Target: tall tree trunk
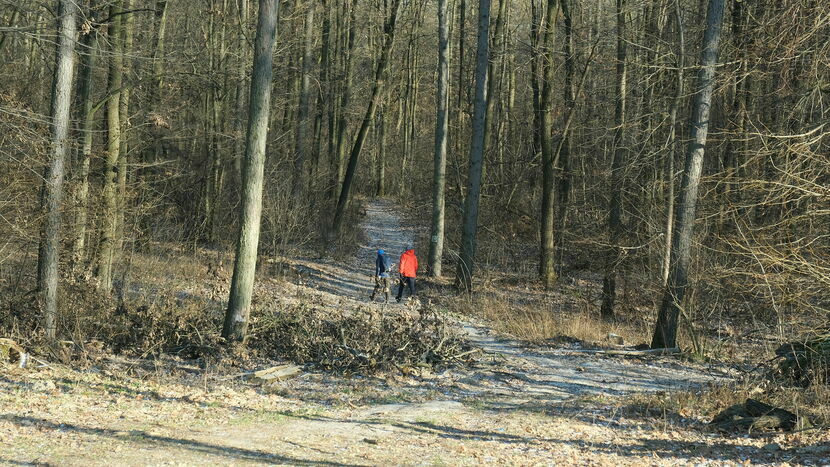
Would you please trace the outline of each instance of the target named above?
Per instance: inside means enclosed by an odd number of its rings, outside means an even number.
[[[127,181],[129,141],[130,83],[129,72],[132,68],[131,60],[133,41],[133,35],[134,13],[125,13],[122,18],[121,39],[123,46],[123,68],[128,70],[126,84],[121,91],[119,105],[119,116],[121,124],[121,134],[118,165],[118,220],[116,237],[117,241],[117,250],[122,250],[125,231],[125,212],[127,208]],[[123,9],[128,12],[131,8],[131,0],[123,0]]]
[[[46,216],[42,244],[42,255],[39,259],[40,276],[43,282],[41,288],[44,316],[44,326],[47,338],[53,340],[56,335],[58,307],[58,287],[60,247],[61,213],[65,167],[65,162],[69,147],[68,140],[69,136],[71,96],[74,62],[77,8],[73,0],[59,0],[58,5],[58,13],[57,22],[58,38],[55,55],[56,64],[52,88],[51,111],[51,160],[45,180],[45,204]]]
[[[227,341],[242,341],[246,338],[255,276],[261,219],[265,153],[268,132],[274,43],[276,35],[279,0],[260,0],[250,95],[249,114],[243,180],[243,187],[237,248],[228,306],[225,317],[222,335]]]
[[[675,174],[675,155],[678,149],[678,145],[676,136],[677,116],[680,107],[684,92],[685,43],[684,28],[681,11],[680,0],[674,0],[674,11],[673,16],[677,31],[676,74],[675,95],[670,108],[670,117],[669,140],[667,144],[666,163],[666,183],[668,184],[666,221],[662,269],[662,287],[666,286],[669,278],[674,220]]]
[[[499,0],[496,18],[492,35],[491,56],[488,71],[488,106],[485,119],[485,151],[489,151],[494,147],[492,143],[493,135],[493,127],[498,127],[498,122],[494,117],[496,103],[500,100],[499,93],[497,93],[497,87],[499,83],[497,79],[496,67],[498,64],[498,58],[504,56],[505,52],[503,44],[503,32],[506,16],[506,10],[509,0]]]
[[[462,228],[461,251],[456,276],[456,283],[463,290],[470,292],[472,288],[472,279],[475,269],[476,238],[477,234],[480,193],[484,151],[487,102],[489,51],[490,0],[480,0],[478,12],[478,38],[475,75],[476,79],[469,168],[468,175],[468,188],[465,200]]]
[[[447,0],[438,0],[438,67],[437,114],[435,136],[434,170],[433,177],[433,202],[429,262],[430,272],[433,277],[440,277],[442,270],[442,260],[444,236],[446,167],[448,127],[449,83],[449,35],[447,17]]]
[[[153,76],[152,77],[152,85],[150,91],[150,98],[151,110],[158,114],[159,123],[155,129],[154,136],[152,157],[152,161],[156,161],[163,157],[163,153],[164,147],[159,134],[157,131],[163,127],[163,120],[161,114],[161,103],[163,95],[164,75],[164,49],[168,17],[168,0],[157,0],[155,7],[155,20],[156,24],[155,33],[155,41],[152,59]]]
[[[312,34],[314,27],[314,15],[316,7],[316,0],[307,0],[306,5],[306,11],[304,27],[304,35],[301,88],[299,97],[297,126],[295,132],[294,157],[294,172],[292,186],[292,198],[296,205],[301,199],[303,184],[305,157],[305,143],[309,119],[309,107],[311,90],[312,56],[312,49],[313,43]]]
[[[78,99],[80,110],[78,114],[80,125],[79,130],[81,142],[81,156],[75,177],[78,185],[76,190],[75,199],[76,209],[75,214],[72,253],[72,261],[73,267],[78,267],[85,263],[88,214],[89,186],[89,176],[93,143],[94,112],[93,107],[93,71],[96,67],[98,42],[98,31],[94,29],[82,37],[81,58],[82,56],[81,70],[79,74],[79,86]]]
[[[121,12],[123,4],[121,0],[117,0],[110,7],[111,22],[108,31],[109,41],[111,45],[109,69],[107,111],[107,152],[104,164],[102,203],[103,201],[102,217],[103,221],[96,274],[99,282],[99,286],[105,293],[109,293],[112,287],[114,261],[117,254],[118,197],[117,184],[118,162],[120,154],[121,140],[120,95],[122,84],[123,62],[123,45],[121,39],[121,25],[123,16]]]
[[[555,24],[559,0],[547,0],[546,12],[543,20],[544,28],[541,53],[542,77],[540,101],[541,111],[541,133],[540,137],[543,163],[543,191],[542,196],[540,261],[539,270],[541,281],[546,288],[552,287],[556,280],[555,259],[555,234],[554,229],[556,198],[556,167],[558,163],[556,159],[552,131],[554,120],[553,104],[554,56]]]
[[[242,165],[244,157],[244,141],[243,133],[245,125],[245,99],[247,79],[247,53],[249,48],[246,35],[248,22],[248,11],[249,7],[248,0],[238,0],[238,15],[239,29],[237,39],[237,46],[239,57],[236,88],[235,89],[236,115],[233,121],[234,127],[234,154],[233,158],[234,178],[237,188],[241,190],[242,178]]]
[[[455,141],[453,155],[456,178],[456,183],[459,197],[464,198],[464,192],[461,171],[460,155],[463,151],[463,138],[464,114],[466,109],[465,94],[467,87],[464,81],[464,63],[466,44],[465,38],[466,22],[466,0],[459,0],[458,5],[458,54],[457,85],[455,125]]]
[[[354,178],[359,157],[370,125],[373,119],[380,96],[380,92],[384,82],[383,77],[386,70],[394,41],[395,28],[401,0],[392,0],[389,15],[384,26],[385,39],[381,55],[376,68],[375,79],[366,113],[357,134],[354,145],[351,150],[348,164],[336,209],[332,226],[332,232],[336,238],[339,234],[347,204],[350,196],[350,191]]]
[[[686,152],[686,159],[676,211],[675,228],[673,233],[669,280],[665,289],[652,342],[652,348],[675,347],[679,317],[688,283],[696,205],[710,118],[710,109],[715,82],[715,78],[724,10],[724,0],[709,0],[706,23],[701,54],[701,66],[698,77],[698,86],[691,118],[691,136]]]
[[[616,93],[615,116],[614,150],[611,171],[611,195],[609,207],[608,222],[610,239],[605,261],[605,275],[603,280],[602,301],[600,313],[604,319],[613,319],[615,306],[617,270],[621,258],[620,243],[623,235],[622,212],[623,173],[627,150],[625,137],[627,92],[627,58],[626,25],[624,8],[626,0],[616,0],[617,46],[616,71]]]
[[[571,180],[571,164],[570,160],[571,146],[571,139],[569,129],[566,125],[562,132],[557,155],[560,167],[557,171],[556,183],[557,187],[557,198],[556,215],[554,228],[556,249],[555,267],[559,270],[563,269],[565,245],[564,231],[567,219]],[[575,101],[576,95],[574,79],[575,74],[574,51],[574,41],[573,20],[568,0],[560,0],[560,7],[563,13],[565,38],[563,47],[565,64],[564,97],[568,118],[566,124],[568,126],[575,110]]]
[[[378,150],[377,171],[377,182],[375,194],[378,197],[382,197],[386,195],[386,157],[386,149],[387,145],[386,136],[386,111],[385,106],[380,108],[377,125],[378,137],[378,142],[379,146]]]
[[[351,0],[351,4],[344,3],[344,7],[348,8],[349,23],[346,32],[346,39],[345,50],[343,55],[344,65],[344,75],[340,92],[339,107],[340,111],[336,121],[336,147],[335,149],[338,160],[338,180],[342,181],[342,173],[346,150],[345,141],[346,132],[348,125],[347,113],[349,104],[351,99],[351,92],[353,77],[353,58],[356,38],[357,14],[357,0]]]

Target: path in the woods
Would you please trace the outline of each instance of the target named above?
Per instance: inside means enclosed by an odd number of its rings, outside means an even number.
[[[529,350],[519,342],[503,336],[496,336],[485,323],[464,317],[459,323],[474,346],[482,349],[485,356],[473,369],[459,369],[451,371],[457,382],[454,388],[460,396],[485,398],[488,406],[499,407],[545,404],[587,394],[619,395],[635,392],[675,390],[696,387],[725,380],[722,373],[705,367],[685,364],[671,358],[634,359],[597,354],[576,352],[571,349],[543,351]],[[334,295],[339,303],[351,307],[366,306],[371,289],[371,275],[377,248],[382,248],[396,261],[406,245],[414,245],[415,235],[414,227],[405,225],[401,220],[399,209],[392,201],[379,199],[367,203],[362,221],[365,243],[360,245],[354,258],[348,263],[301,261],[296,265],[304,275],[304,286],[326,295]],[[418,252],[423,263],[427,252]]]
[[[492,333],[484,323],[465,318],[457,318],[472,344],[483,350],[474,364],[416,375],[340,376],[313,371],[279,384],[267,392],[221,378],[208,385],[208,376],[197,375],[199,383],[182,385],[167,381],[122,383],[103,373],[55,371],[0,379],[0,445],[9,438],[9,448],[0,451],[0,463],[52,463],[76,465],[246,464],[383,465],[579,464],[638,465],[663,461],[694,464],[776,454],[763,451],[759,442],[744,440],[748,447],[690,429],[670,425],[662,416],[655,422],[626,416],[614,396],[638,392],[674,390],[723,379],[700,368],[669,359],[633,360],[607,356],[528,350],[517,341]],[[396,256],[415,237],[413,229],[404,225],[393,202],[379,200],[368,203],[362,223],[366,240],[351,261],[341,262],[301,258],[287,261],[300,275],[294,283],[276,282],[282,296],[291,295],[334,311],[384,305],[368,305],[373,259],[379,246]]]

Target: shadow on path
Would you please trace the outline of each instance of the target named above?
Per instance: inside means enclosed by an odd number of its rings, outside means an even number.
[[[22,426],[27,425],[36,425],[40,428],[58,431],[71,431],[83,434],[110,438],[123,441],[144,443],[152,446],[182,448],[201,454],[220,456],[236,460],[246,460],[273,465],[281,464],[304,465],[348,466],[361,464],[348,464],[337,462],[314,460],[299,459],[265,451],[212,444],[188,439],[169,437],[149,434],[140,430],[126,431],[64,423],[58,424],[45,419],[7,414],[2,414],[0,419]]]

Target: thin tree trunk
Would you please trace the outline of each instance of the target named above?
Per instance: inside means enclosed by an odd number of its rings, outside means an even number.
[[[447,0],[438,0],[438,71],[437,110],[433,182],[433,202],[429,262],[430,272],[433,277],[440,277],[442,270],[442,260],[444,236],[446,167],[448,127],[449,83],[449,35],[447,17]]]
[[[557,169],[557,200],[555,226],[554,226],[556,250],[555,266],[557,271],[561,271],[564,265],[565,239],[564,232],[567,219],[571,180],[571,164],[570,160],[571,146],[571,140],[569,128],[563,127],[559,149],[557,156],[561,169]],[[568,0],[560,0],[560,7],[563,13],[565,38],[564,43],[565,76],[564,85],[564,98],[569,121],[575,110],[575,99],[576,95],[574,79],[575,74],[574,51],[573,47],[574,43],[573,20]]]
[[[464,82],[464,63],[465,52],[466,0],[460,0],[458,4],[458,25],[459,30],[458,41],[458,54],[457,85],[455,125],[455,141],[453,154],[458,194],[460,198],[464,198],[464,192],[461,171],[460,155],[463,151],[463,136],[464,115],[466,108],[464,94],[467,87]]]
[[[242,178],[242,165],[244,157],[244,138],[243,134],[245,126],[245,106],[246,98],[247,70],[248,44],[246,33],[248,22],[248,11],[249,7],[248,0],[238,0],[238,13],[239,29],[237,39],[237,47],[240,58],[239,59],[237,74],[237,80],[235,92],[236,108],[236,115],[234,119],[234,155],[233,160],[234,174],[234,178],[237,188],[241,190]]]
[[[99,282],[99,286],[105,293],[109,293],[112,287],[113,268],[117,251],[118,199],[117,182],[118,164],[121,143],[120,94],[122,85],[123,59],[121,35],[122,9],[122,1],[118,0],[110,6],[111,25],[109,25],[108,36],[111,43],[108,86],[107,117],[107,154],[104,162],[102,228],[96,275]]]
[[[614,140],[614,150],[611,171],[611,196],[609,208],[608,223],[610,233],[608,250],[605,262],[605,275],[603,280],[602,301],[600,313],[602,318],[609,319],[614,317],[617,269],[621,260],[620,243],[623,235],[622,210],[623,172],[627,153],[625,135],[627,94],[627,58],[626,25],[624,8],[626,0],[616,0],[617,37],[615,127]]]
[[[43,233],[43,255],[39,259],[40,275],[43,281],[41,289],[44,315],[44,326],[47,338],[52,340],[56,337],[58,306],[58,288],[61,230],[61,210],[65,169],[65,162],[69,147],[68,143],[72,84],[76,35],[77,8],[73,0],[61,0],[58,4],[58,15],[57,20],[58,38],[55,55],[56,64],[52,89],[51,116],[51,159],[45,182],[45,202],[46,218]]]
[[[163,121],[161,117],[161,103],[163,95],[164,77],[164,49],[166,32],[166,28],[168,17],[168,0],[157,0],[155,7],[155,20],[156,22],[155,43],[152,60],[153,74],[150,95],[151,110],[158,113],[159,123],[157,130],[163,126]],[[164,148],[159,134],[155,132],[154,137],[152,159],[154,162],[160,159],[163,155]]]
[[[121,123],[121,135],[118,164],[118,220],[116,237],[117,241],[117,250],[122,250],[125,231],[124,225],[127,206],[127,180],[129,141],[129,122],[130,94],[129,78],[120,94],[119,109],[119,116]],[[130,57],[132,53],[134,13],[123,14],[121,33],[121,38],[123,46],[122,58],[124,70],[132,70],[132,65]],[[128,12],[131,8],[131,0],[124,0],[123,9]]]
[[[312,54],[313,39],[312,34],[314,27],[314,15],[316,7],[316,0],[307,0],[306,5],[306,11],[304,27],[304,37],[301,87],[299,97],[297,127],[295,133],[294,156],[294,173],[292,185],[292,198],[295,204],[299,203],[302,194],[305,159],[305,142],[309,120],[309,106],[311,90]]]
[[[93,29],[82,38],[82,58],[81,71],[79,75],[79,96],[78,100],[80,109],[78,117],[80,122],[81,156],[76,178],[78,184],[76,194],[76,210],[75,214],[72,253],[72,263],[74,268],[84,264],[86,253],[86,240],[88,217],[89,183],[89,176],[93,143],[94,112],[93,111],[93,71],[96,65],[98,41],[98,32]]]
[[[340,112],[336,121],[336,146],[335,150],[338,158],[339,164],[338,180],[342,180],[342,173],[346,147],[345,144],[348,119],[346,118],[351,97],[351,92],[353,77],[353,59],[356,37],[357,15],[357,0],[351,0],[351,4],[348,8],[348,23],[345,51],[343,55],[344,65],[344,76],[340,93],[340,100],[339,104]],[[344,3],[344,6],[349,5]]]
[[[222,335],[227,341],[242,341],[246,338],[254,283],[259,239],[264,179],[264,167],[269,118],[274,43],[276,35],[279,0],[260,0],[250,95],[249,114],[243,181],[242,201],[235,263],[227,311],[225,317]]]
[[[382,197],[386,195],[386,179],[385,175],[386,157],[386,148],[387,144],[386,139],[386,112],[385,107],[382,107],[379,112],[378,121],[378,134],[379,146],[377,166],[377,180],[376,191],[375,193],[377,197]]]
[[[544,32],[541,55],[542,73],[542,87],[540,99],[541,111],[541,133],[540,137],[543,162],[543,191],[542,196],[540,261],[539,270],[541,280],[546,289],[552,287],[556,280],[555,257],[555,234],[554,230],[556,198],[556,161],[552,131],[554,120],[553,104],[554,56],[555,23],[557,14],[558,0],[547,0],[546,13],[544,17]]]
[[[475,262],[477,227],[484,151],[486,117],[488,97],[487,93],[488,85],[490,0],[480,0],[478,12],[478,39],[476,61],[476,80],[468,181],[468,189],[464,207],[463,228],[461,242],[461,251],[456,276],[456,283],[463,291],[472,292],[472,278],[475,271]]]
[[[699,91],[695,98],[691,121],[691,137],[687,148],[685,166],[676,211],[675,228],[673,234],[669,280],[665,289],[652,342],[652,348],[676,347],[678,321],[688,283],[696,205],[710,118],[710,113],[724,12],[724,0],[709,0],[706,23],[701,54],[701,66],[698,78]]]
[[[685,44],[684,29],[680,4],[680,0],[675,0],[673,16],[677,30],[677,44],[676,83],[675,94],[670,111],[670,119],[669,140],[667,144],[666,165],[666,176],[668,185],[666,222],[662,270],[662,283],[663,287],[667,286],[669,277],[674,218],[675,174],[675,154],[678,148],[676,135],[677,117],[684,91]]]
[[[393,44],[398,11],[401,0],[392,0],[389,17],[386,21],[384,28],[385,40],[377,66],[375,74],[375,81],[373,85],[370,100],[362,123],[358,131],[355,142],[350,154],[349,161],[336,209],[332,226],[332,231],[335,237],[339,234],[355,174],[359,157],[364,143],[369,126],[372,122],[379,99],[384,76]]]

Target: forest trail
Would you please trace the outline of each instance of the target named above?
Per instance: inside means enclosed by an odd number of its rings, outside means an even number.
[[[442,373],[441,389],[444,397],[454,401],[475,398],[479,406],[493,409],[539,407],[586,395],[622,395],[639,392],[650,392],[691,389],[729,380],[722,369],[681,362],[673,358],[634,359],[581,352],[577,349],[538,350],[526,348],[522,343],[504,336],[497,336],[483,323],[471,317],[451,317],[464,331],[473,347],[480,348],[483,356],[470,368],[459,367]],[[377,249],[383,248],[395,263],[406,246],[415,244],[416,228],[401,221],[399,207],[389,200],[378,199],[367,202],[361,224],[365,242],[358,247],[354,257],[345,262],[304,259],[292,260],[292,267],[302,275],[298,287],[323,297],[321,302],[331,306],[353,309],[375,307],[381,314],[385,307],[400,307],[405,305],[393,303],[397,285],[392,283],[390,303],[369,302],[372,286],[371,276]],[[418,251],[423,270],[425,253]]]
[[[9,439],[9,447],[0,456],[0,463],[54,463],[72,465],[112,465],[206,464],[375,465],[587,464],[638,465],[660,458],[677,463],[733,460],[744,454],[743,447],[711,439],[711,435],[671,425],[665,414],[652,423],[620,408],[631,403],[617,396],[635,393],[680,390],[726,379],[702,366],[671,359],[630,359],[560,350],[542,351],[525,348],[520,342],[493,333],[485,324],[466,317],[451,317],[465,331],[472,345],[483,350],[472,364],[414,375],[344,376],[312,371],[263,391],[227,376],[196,372],[189,383],[137,379],[127,382],[110,376],[108,371],[51,371],[0,378],[0,439]],[[382,247],[395,257],[415,238],[415,231],[403,223],[393,202],[379,200],[368,202],[362,223],[366,242],[348,262],[302,258],[288,260],[292,269],[300,274],[295,283],[278,282],[281,295],[296,295],[332,310],[418,306],[368,302],[375,249]],[[769,456],[758,446],[748,446],[756,455]]]
[[[573,397],[589,394],[619,395],[635,392],[677,390],[699,387],[708,383],[724,382],[726,378],[723,372],[695,365],[682,364],[671,358],[653,358],[646,360],[638,360],[579,352],[572,349],[543,351],[527,349],[521,343],[503,336],[496,336],[486,325],[471,318],[454,317],[465,331],[473,346],[481,349],[491,363],[464,376],[464,380],[482,382],[494,388],[495,394],[506,398],[496,405],[506,405],[560,401]],[[305,285],[324,291],[339,294],[341,298],[356,301],[355,306],[365,306],[372,289],[370,280],[377,248],[383,248],[396,264],[400,254],[406,246],[415,244],[416,233],[414,227],[405,225],[399,215],[400,210],[392,201],[377,199],[366,204],[362,225],[366,242],[359,247],[355,256],[348,264],[326,263],[322,266],[308,262],[301,265],[308,278]],[[418,251],[422,271],[426,261],[426,252]],[[393,284],[391,296],[395,295],[398,286]],[[403,306],[391,302],[389,306]]]

